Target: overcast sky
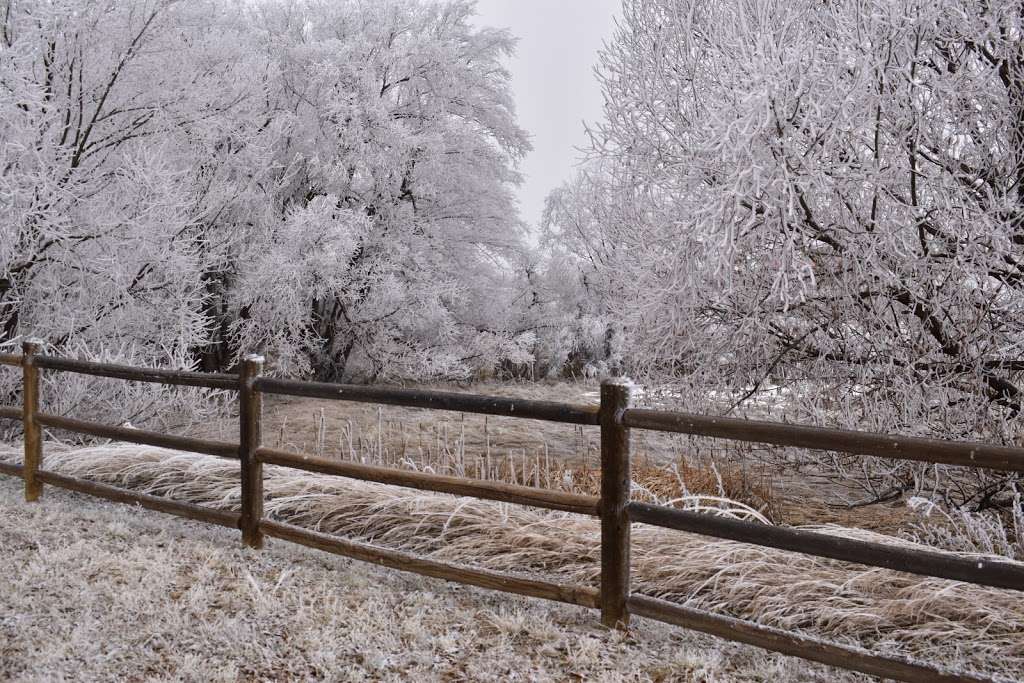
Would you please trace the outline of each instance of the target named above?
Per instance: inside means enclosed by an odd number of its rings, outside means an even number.
[[[574,148],[583,146],[587,141],[582,121],[594,122],[602,116],[602,99],[592,71],[603,41],[610,39],[613,29],[613,17],[619,12],[621,0],[478,0],[478,24],[510,29],[519,40],[516,56],[509,65],[512,75],[520,126],[530,133],[534,150],[526,159],[521,169],[526,178],[520,192],[522,218],[532,225],[539,223],[544,198],[549,191],[571,177],[578,155]]]

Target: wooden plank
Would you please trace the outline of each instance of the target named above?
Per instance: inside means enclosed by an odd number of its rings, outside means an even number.
[[[261,462],[313,472],[416,489],[511,503],[594,516],[598,516],[598,497],[590,496],[490,481],[475,480],[413,471],[408,471],[330,459],[260,447],[256,453]]]
[[[23,409],[5,406],[0,406],[0,419],[18,420],[19,421],[23,419]]]
[[[917,574],[1001,588],[1024,590],[1024,563],[997,560],[989,558],[964,558],[945,553],[935,552],[845,538],[829,534],[744,521],[636,502],[631,502],[626,509],[631,521],[805,554]]]
[[[267,393],[346,401],[382,404],[542,420],[554,422],[593,425],[598,425],[597,407],[503,397],[376,386],[366,386],[286,380],[263,377],[258,380],[256,385],[259,390]]]
[[[146,509],[235,529],[239,528],[240,514],[233,512],[208,508],[190,503],[182,502],[136,492],[83,479],[71,477],[48,471],[39,471],[39,478],[47,484],[116,502],[132,505],[138,505]]]
[[[37,360],[37,365],[42,368],[118,379],[174,385],[192,386],[230,390],[238,390],[238,376],[229,374],[207,373],[157,368],[147,368],[67,359],[53,356],[40,356]]]
[[[631,481],[630,468],[630,431],[620,423],[622,412],[630,405],[630,385],[624,381],[609,380],[602,383],[600,391],[601,463],[601,603],[602,623],[608,627],[628,628],[629,622],[627,603],[630,578],[630,525],[625,509],[629,501]]]
[[[238,445],[225,442],[169,435],[126,427],[114,427],[40,412],[36,418],[38,423],[47,427],[121,441],[203,454],[232,459],[238,459]]]
[[[827,642],[746,621],[702,611],[646,596],[633,595],[628,599],[630,611],[635,615],[653,619],[769,650],[879,677],[917,683],[992,683],[992,679],[985,678],[972,674],[948,672],[926,664],[892,656],[876,655],[862,649]]]
[[[22,363],[22,359],[20,355],[0,353],[0,365],[16,366],[20,366]]]
[[[257,455],[261,440],[261,428],[262,400],[260,392],[255,388],[255,381],[263,370],[264,358],[257,356],[247,356],[242,363],[239,381],[239,453],[241,464],[241,527],[244,545],[258,550],[263,544],[263,536],[259,529],[259,521],[262,517],[264,500],[262,464]]]
[[[589,587],[560,585],[545,581],[514,576],[488,570],[454,566],[393,550],[347,540],[334,536],[271,520],[262,520],[259,527],[266,535],[362,561],[369,562],[395,569],[484,588],[589,607],[597,607],[598,591]]]
[[[0,461],[0,473],[23,478],[23,465],[16,463],[9,463]]]
[[[36,501],[41,496],[43,487],[36,475],[42,466],[43,449],[41,428],[38,421],[39,407],[39,372],[36,365],[37,355],[43,347],[38,340],[27,340],[22,344],[23,394],[23,440],[24,454],[23,461],[24,497],[27,502]]]
[[[634,428],[673,432],[750,442],[756,442],[890,458],[1019,472],[1024,472],[1024,449],[971,442],[961,442],[880,434],[868,432],[828,429],[799,425],[632,408],[624,412],[622,424]]]

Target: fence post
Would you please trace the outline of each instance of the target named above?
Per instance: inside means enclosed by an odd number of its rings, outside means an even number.
[[[263,515],[263,487],[262,464],[256,457],[256,450],[260,447],[261,437],[262,396],[255,386],[255,382],[263,370],[264,358],[257,355],[248,355],[242,361],[239,377],[239,399],[241,482],[241,514],[240,525],[244,544],[248,547],[258,549],[263,546],[263,535],[259,528],[259,523]]]
[[[630,431],[621,424],[622,413],[631,403],[631,383],[624,378],[604,380],[601,385],[599,418],[601,433],[601,575],[600,598],[602,622],[607,627],[628,628],[629,616],[626,602],[629,592],[630,570],[630,526],[626,512],[630,491]]]
[[[42,440],[41,429],[35,418],[39,410],[39,371],[35,363],[35,356],[42,350],[42,342],[37,339],[28,339],[22,343],[23,397],[23,410],[24,454],[23,460],[24,494],[26,502],[37,501],[42,493],[42,484],[37,478],[37,474],[42,464]]]

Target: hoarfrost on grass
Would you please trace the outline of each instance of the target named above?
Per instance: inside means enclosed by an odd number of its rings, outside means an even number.
[[[1015,592],[905,574],[650,527],[636,524],[632,546],[634,591],[744,618],[815,637],[913,657],[951,668],[963,668],[1009,677],[1024,669],[1024,605]],[[534,574],[569,583],[597,585],[600,529],[596,520],[491,502],[434,494],[269,467],[265,468],[266,515],[284,521],[449,562],[508,572]],[[137,446],[114,446],[85,449],[50,449],[47,466],[61,472],[224,509],[238,509],[237,463]],[[862,540],[914,546],[914,542],[860,529],[818,524],[814,530]],[[636,641],[651,658],[658,648],[649,649],[644,637]],[[303,552],[289,546],[284,553]],[[81,543],[91,534],[83,531]]]
[[[23,681],[140,679],[221,681],[254,680],[404,681],[411,680],[547,681],[571,678],[599,681],[855,681],[858,677],[639,619],[627,635],[601,628],[592,611],[441,582],[354,562],[270,539],[264,551],[242,549],[236,533],[48,488],[39,504],[24,504],[19,480],[0,476],[0,572],[6,578],[0,587],[0,678]]]

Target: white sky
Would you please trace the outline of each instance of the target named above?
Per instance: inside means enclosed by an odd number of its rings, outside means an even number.
[[[579,155],[575,149],[587,143],[582,121],[595,122],[602,116],[602,98],[592,70],[603,42],[610,39],[614,27],[613,18],[620,10],[620,0],[477,0],[478,24],[508,29],[519,39],[515,57],[509,65],[516,102],[519,125],[530,133],[534,151],[527,156],[520,169],[526,177],[519,193],[522,218],[531,225],[539,224],[545,195],[572,175]]]

